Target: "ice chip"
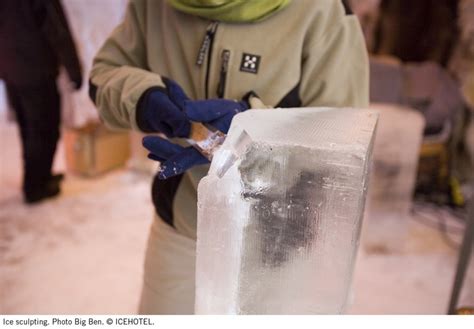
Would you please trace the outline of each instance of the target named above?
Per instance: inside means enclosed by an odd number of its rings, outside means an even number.
[[[234,130],[233,134],[227,137],[228,140],[226,148],[220,152],[216,151],[214,155],[215,159],[212,160],[209,175],[216,174],[220,179],[228,170],[243,154],[252,141],[251,138],[243,128],[239,131]]]
[[[249,110],[235,117],[226,140],[215,156],[208,176],[201,180],[198,190],[198,217],[195,310],[197,314],[330,314],[343,313],[351,283],[355,256],[357,250],[367,187],[367,175],[377,117],[374,112],[361,109],[299,108],[297,109]],[[229,154],[238,154],[223,176],[219,177],[220,157],[226,158]],[[240,146],[239,152],[235,152],[235,142],[243,131],[249,136]]]

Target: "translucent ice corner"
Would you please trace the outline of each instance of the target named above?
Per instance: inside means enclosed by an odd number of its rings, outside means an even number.
[[[198,217],[195,310],[197,314],[335,314],[344,312],[351,283],[355,257],[358,246],[367,187],[368,170],[378,114],[372,111],[356,109],[298,108],[296,109],[250,110],[235,116],[226,140],[214,158],[208,175],[200,181],[198,192]],[[220,169],[230,153],[238,156],[222,175]]]

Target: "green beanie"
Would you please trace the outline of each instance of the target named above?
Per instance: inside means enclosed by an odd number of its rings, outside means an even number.
[[[198,16],[212,20],[234,23],[256,22],[263,20],[284,8],[289,4],[291,0],[167,0],[173,7],[180,11],[193,15]]]

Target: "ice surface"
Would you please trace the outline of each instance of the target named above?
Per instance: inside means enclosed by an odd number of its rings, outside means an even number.
[[[227,139],[219,152],[227,152],[233,149],[232,136],[246,130],[252,141],[242,156],[220,179],[215,173],[219,171],[214,161],[208,176],[201,180],[198,190],[198,218],[196,280],[196,314],[319,314],[343,312],[351,282],[354,260],[359,238],[366,191],[368,166],[377,116],[369,110],[315,108],[305,109],[252,110],[235,116]]]

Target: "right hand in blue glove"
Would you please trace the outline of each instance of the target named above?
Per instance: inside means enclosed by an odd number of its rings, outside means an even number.
[[[184,111],[184,103],[188,98],[180,86],[175,82],[169,79],[163,78],[166,88],[156,87],[149,89],[141,98],[137,107],[137,123],[141,130],[148,132],[161,132],[170,138],[177,137],[188,137],[190,132],[191,125],[189,120]]]

